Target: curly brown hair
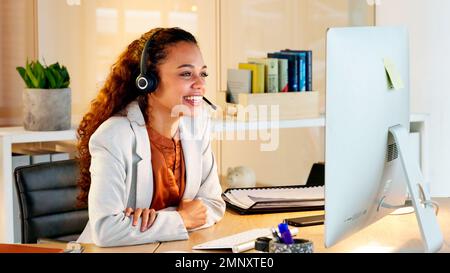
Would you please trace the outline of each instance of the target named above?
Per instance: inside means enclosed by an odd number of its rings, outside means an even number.
[[[179,28],[155,28],[144,34],[138,39],[134,40],[119,57],[117,61],[112,65],[111,70],[104,85],[100,90],[96,98],[91,102],[90,109],[83,117],[77,130],[78,138],[77,148],[78,152],[77,158],[80,170],[80,175],[77,184],[80,189],[78,197],[78,205],[81,207],[88,205],[88,195],[90,187],[91,179],[89,170],[91,161],[91,156],[89,150],[89,141],[91,136],[104,121],[121,111],[131,102],[137,100],[143,113],[145,121],[148,122],[148,115],[146,109],[148,109],[148,96],[141,96],[137,90],[135,84],[135,80],[140,71],[140,61],[142,52],[146,42],[151,37],[152,41],[151,46],[147,48],[149,57],[147,61],[147,71],[152,71],[158,76],[158,66],[164,61],[167,56],[169,47],[179,42],[189,42],[198,45],[195,37],[190,33]]]

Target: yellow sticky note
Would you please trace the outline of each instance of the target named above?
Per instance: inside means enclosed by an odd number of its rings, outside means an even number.
[[[400,75],[394,63],[391,59],[387,58],[383,59],[385,69],[388,76],[389,86],[392,90],[392,88],[396,90],[404,88],[404,85]]]

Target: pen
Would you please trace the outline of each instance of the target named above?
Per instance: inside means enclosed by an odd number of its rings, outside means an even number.
[[[292,236],[290,232],[287,224],[285,223],[280,223],[278,226],[281,236],[283,243],[288,244],[293,244],[294,242],[292,238]]]
[[[207,103],[215,110],[218,108],[213,104],[204,96],[203,95],[203,100]]]
[[[281,242],[281,239],[279,235],[278,234],[278,233],[275,228],[271,228],[272,236],[273,234],[273,239],[277,242]]]

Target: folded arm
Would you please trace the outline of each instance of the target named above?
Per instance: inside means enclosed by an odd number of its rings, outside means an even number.
[[[91,185],[89,193],[89,220],[91,226],[92,238],[95,244],[101,246],[112,246],[131,245],[149,243],[160,241],[179,240],[188,238],[187,231],[179,214],[175,211],[161,211],[157,212],[155,219],[150,228],[143,232],[140,229],[142,222],[142,216],[137,219],[136,226],[132,224],[134,219],[132,215],[128,216],[125,215],[127,195],[128,194],[126,184],[127,174],[126,170],[131,167],[127,163],[118,147],[123,147],[123,143],[119,144],[114,144],[114,139],[103,137],[96,137],[93,135],[90,142],[91,164]],[[133,149],[129,148],[130,154]],[[123,148],[124,151],[128,149]]]

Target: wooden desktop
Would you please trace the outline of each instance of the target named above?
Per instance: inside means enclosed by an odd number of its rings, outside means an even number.
[[[314,242],[314,251],[318,253],[325,252],[423,252],[422,241],[418,224],[414,213],[400,215],[389,215],[359,232],[329,248],[324,248],[324,225],[301,227],[296,238],[304,238]],[[290,218],[318,214],[324,211],[316,211],[281,213],[252,215],[240,215],[232,211],[227,210],[223,219],[215,225],[209,228],[191,232],[189,240],[166,242],[131,246],[103,248],[90,244],[84,244],[85,253],[98,252],[142,252],[146,253],[183,252],[231,252],[222,250],[208,251],[192,250],[193,246],[207,241],[234,234],[255,228],[275,226],[286,218]],[[440,252],[450,252],[450,198],[434,198],[441,206],[437,217],[445,240]],[[33,246],[64,248],[63,244],[48,243],[50,244],[38,244]]]

